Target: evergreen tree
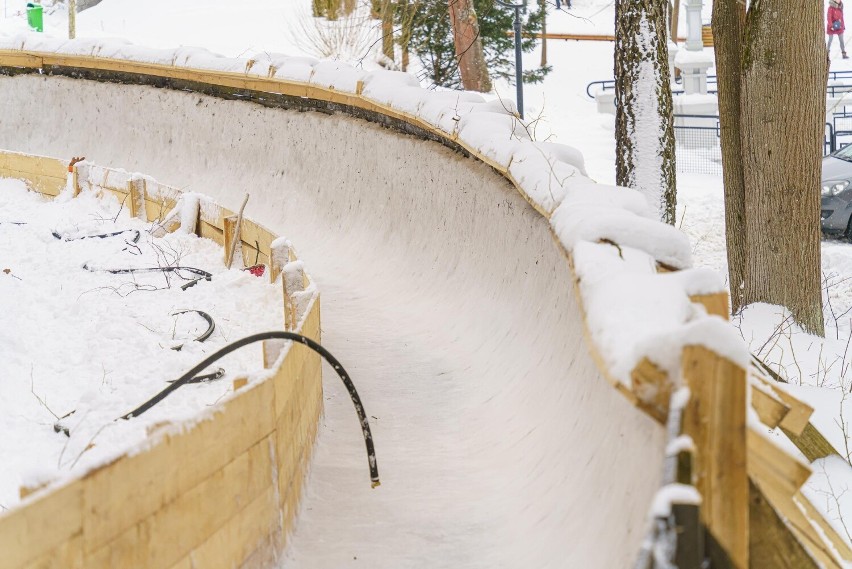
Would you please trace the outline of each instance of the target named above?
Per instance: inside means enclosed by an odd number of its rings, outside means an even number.
[[[448,11],[447,0],[421,0],[412,23],[410,46],[422,63],[426,76],[436,85],[454,88],[461,88],[461,80],[456,59],[452,27]],[[510,33],[513,29],[514,11],[504,7],[491,0],[474,0],[485,59],[492,79],[503,78],[514,81],[514,39]],[[523,31],[535,33],[541,30],[544,13],[539,7],[524,16]],[[524,82],[533,83],[541,81],[551,67],[545,66],[524,71]],[[533,50],[537,39],[527,37],[521,42],[524,53]]]

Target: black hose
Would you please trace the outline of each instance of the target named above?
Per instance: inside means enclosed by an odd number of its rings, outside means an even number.
[[[206,358],[145,403],[120,418],[127,419],[137,417],[151,408],[181,386],[188,382],[199,372],[226,355],[244,346],[260,341],[272,339],[290,340],[301,344],[320,354],[332,367],[339,376],[347,389],[359,418],[367,452],[372,486],[376,488],[380,483],[376,457],[369,423],[359,396],[354,385],[344,368],[336,358],[318,343],[308,337],[295,333],[283,331],[271,331],[251,335],[226,346],[217,351]]]
[[[117,236],[129,232],[134,232],[135,236],[132,240],[133,243],[138,243],[141,234],[139,230],[131,229],[126,229],[115,232],[70,238],[64,238],[64,241],[70,241],[94,238],[104,239],[105,238]],[[56,239],[62,240],[63,238],[59,233],[54,231],[52,234]]]
[[[171,314],[172,316],[192,312],[199,314],[207,322],[208,326],[206,331],[193,341],[203,342],[210,337],[215,329],[215,324],[211,316],[207,313],[202,311],[191,309],[176,311]],[[170,348],[175,351],[181,351],[183,344]]]
[[[194,285],[201,280],[212,280],[212,274],[204,270],[192,267],[176,266],[154,267],[129,268],[125,269],[99,269],[90,267],[87,262],[82,266],[86,271],[95,272],[102,271],[114,274],[144,273],[159,272],[175,272],[180,277],[179,271],[185,271],[199,276],[199,278],[191,280],[180,288],[184,290]]]
[[[225,372],[223,368],[219,367],[216,371],[208,374],[195,376],[188,380],[185,384],[192,384],[203,383],[219,379],[224,376]],[[178,380],[169,380],[168,383],[173,383]]]

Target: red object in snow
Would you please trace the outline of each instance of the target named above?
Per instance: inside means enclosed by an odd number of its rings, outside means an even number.
[[[243,269],[249,271],[253,275],[259,277],[263,276],[265,272],[265,265],[262,264],[259,264]]]

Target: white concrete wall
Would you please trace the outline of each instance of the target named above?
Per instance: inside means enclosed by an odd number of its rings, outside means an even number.
[[[631,566],[646,527],[646,512],[662,475],[664,429],[633,407],[602,378],[589,354],[568,263],[553,241],[548,226],[506,181],[484,166],[444,148],[343,116],[292,112],[183,92],[35,75],[0,77],[0,148],[59,156],[84,155],[95,161],[147,173],[164,182],[211,195],[225,207],[237,208],[244,192],[252,194],[245,214],[292,240],[321,291],[324,342],[349,370],[371,415],[383,486],[370,490],[357,422],[334,374],[325,374],[326,410],[307,494],[286,560],[293,567],[342,567],[357,563],[366,567],[526,567],[613,568]]]

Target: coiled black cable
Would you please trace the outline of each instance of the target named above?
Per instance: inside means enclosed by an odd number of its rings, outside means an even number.
[[[142,414],[161,401],[174,391],[191,380],[199,372],[226,355],[240,348],[253,343],[265,340],[274,339],[290,340],[301,344],[320,354],[332,367],[339,376],[347,389],[359,418],[367,452],[372,486],[376,488],[380,483],[376,457],[369,423],[362,403],[355,387],[348,374],[338,360],[320,344],[303,335],[284,331],[269,331],[248,336],[222,348],[206,358],[149,400],[120,418],[127,420]]]
[[[170,315],[175,316],[181,314],[192,312],[199,314],[208,324],[208,329],[193,341],[203,342],[210,337],[215,329],[215,324],[211,316],[207,313],[199,310],[188,309],[174,312]],[[183,344],[170,348],[175,351],[181,351]]]

